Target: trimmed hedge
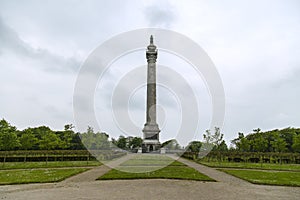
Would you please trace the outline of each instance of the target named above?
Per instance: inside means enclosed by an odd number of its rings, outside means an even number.
[[[101,157],[101,160],[110,160],[124,155],[127,153],[116,151],[98,151],[76,150],[39,150],[25,151],[22,150],[18,151],[0,151],[0,162],[28,162],[51,161],[85,161],[96,160],[96,157]]]
[[[211,151],[206,157],[200,158],[198,153],[196,152],[186,152],[181,156],[183,157],[194,160],[201,159],[204,161],[219,161],[238,162],[261,163],[287,163],[300,164],[300,153],[284,153],[266,152],[268,153],[262,152],[225,152]]]

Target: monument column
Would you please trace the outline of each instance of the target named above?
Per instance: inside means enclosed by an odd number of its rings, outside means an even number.
[[[156,67],[157,51],[156,47],[153,43],[153,36],[151,35],[150,39],[150,43],[147,48],[146,55],[148,65],[147,68],[147,100],[146,105],[147,103],[146,110],[146,122],[144,126],[143,132],[144,138],[143,143],[144,151],[148,152],[158,150],[160,145],[159,140],[159,133],[160,131],[158,125],[156,121]]]

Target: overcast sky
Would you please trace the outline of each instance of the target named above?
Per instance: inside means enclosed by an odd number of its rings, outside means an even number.
[[[32,1],[0,0],[0,118],[4,118],[20,129],[42,125],[46,125],[54,129],[63,129],[64,124],[73,123],[73,92],[76,79],[81,65],[91,52],[103,42],[120,33],[140,28],[154,27],[169,29],[185,35],[199,44],[208,54],[217,68],[222,79],[226,98],[226,115],[222,131],[227,141],[236,137],[238,132],[248,133],[258,127],[264,130],[288,127],[300,127],[300,36],[300,1],[294,0],[204,1],[143,1],[139,0],[101,1],[65,1]],[[191,88],[201,85],[197,95],[200,108],[204,106],[199,119],[205,123],[200,124],[195,139],[202,139],[203,132],[209,128],[210,111],[209,94],[203,90],[205,85],[201,79],[199,83],[191,82]],[[129,104],[129,110],[135,123],[142,128],[144,123],[145,86],[134,93]],[[146,62],[144,53],[137,52],[114,63],[116,70],[120,66],[140,66]],[[172,114],[178,107],[173,96],[158,94],[160,104],[170,107],[164,109]],[[160,117],[161,126],[177,126],[178,117],[169,117],[163,112]],[[120,135],[114,124],[107,123],[102,130],[112,135]],[[160,53],[161,64],[168,65],[168,60],[173,60],[172,66],[175,58],[167,59],[168,54]],[[99,92],[95,94],[95,102],[100,102],[103,97]],[[101,115],[101,104],[95,106],[98,110],[95,115]],[[109,93],[111,89],[99,86],[97,90],[105,90]],[[162,140],[174,137],[166,134]],[[191,71],[185,70],[188,78]],[[165,89],[161,88],[157,91],[162,93]],[[178,66],[184,64],[177,60]]]

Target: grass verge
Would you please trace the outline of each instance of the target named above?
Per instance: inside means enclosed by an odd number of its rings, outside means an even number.
[[[69,169],[45,169],[17,170],[4,170],[0,171],[0,185],[15,184],[33,183],[37,183],[56,182],[61,181],[69,177],[85,171],[89,169],[83,168],[71,168]]]
[[[4,164],[0,164],[0,170],[7,169],[23,169],[42,168],[50,168],[69,167],[77,167],[96,166],[101,165],[101,163],[97,161],[56,161],[52,161],[47,163],[45,162],[8,162],[3,165]]]
[[[242,170],[218,169],[221,171],[225,172],[229,174],[245,180],[255,184],[275,185],[288,186],[300,186],[300,173],[298,172],[278,171],[269,171],[249,170]]]

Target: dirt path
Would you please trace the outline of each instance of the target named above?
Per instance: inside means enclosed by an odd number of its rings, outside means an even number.
[[[35,200],[86,200],[107,199],[111,200],[120,199],[145,199],[173,199],[171,200],[181,199],[212,200],[210,199],[231,200],[251,200],[255,199],[268,200],[279,200],[283,199],[287,200],[300,199],[300,187],[265,186],[252,184],[211,168],[203,166],[185,159],[179,159],[179,161],[184,163],[217,180],[219,182],[207,182],[179,180],[163,180],[159,179],[149,180],[125,180],[103,181],[95,181],[96,178],[107,172],[110,168],[104,165],[97,167],[86,172],[70,178],[60,183],[44,184],[11,185],[5,186],[0,186],[0,199],[11,200],[22,200],[26,199]],[[116,166],[128,159],[132,158],[132,155],[110,163],[110,166]]]

